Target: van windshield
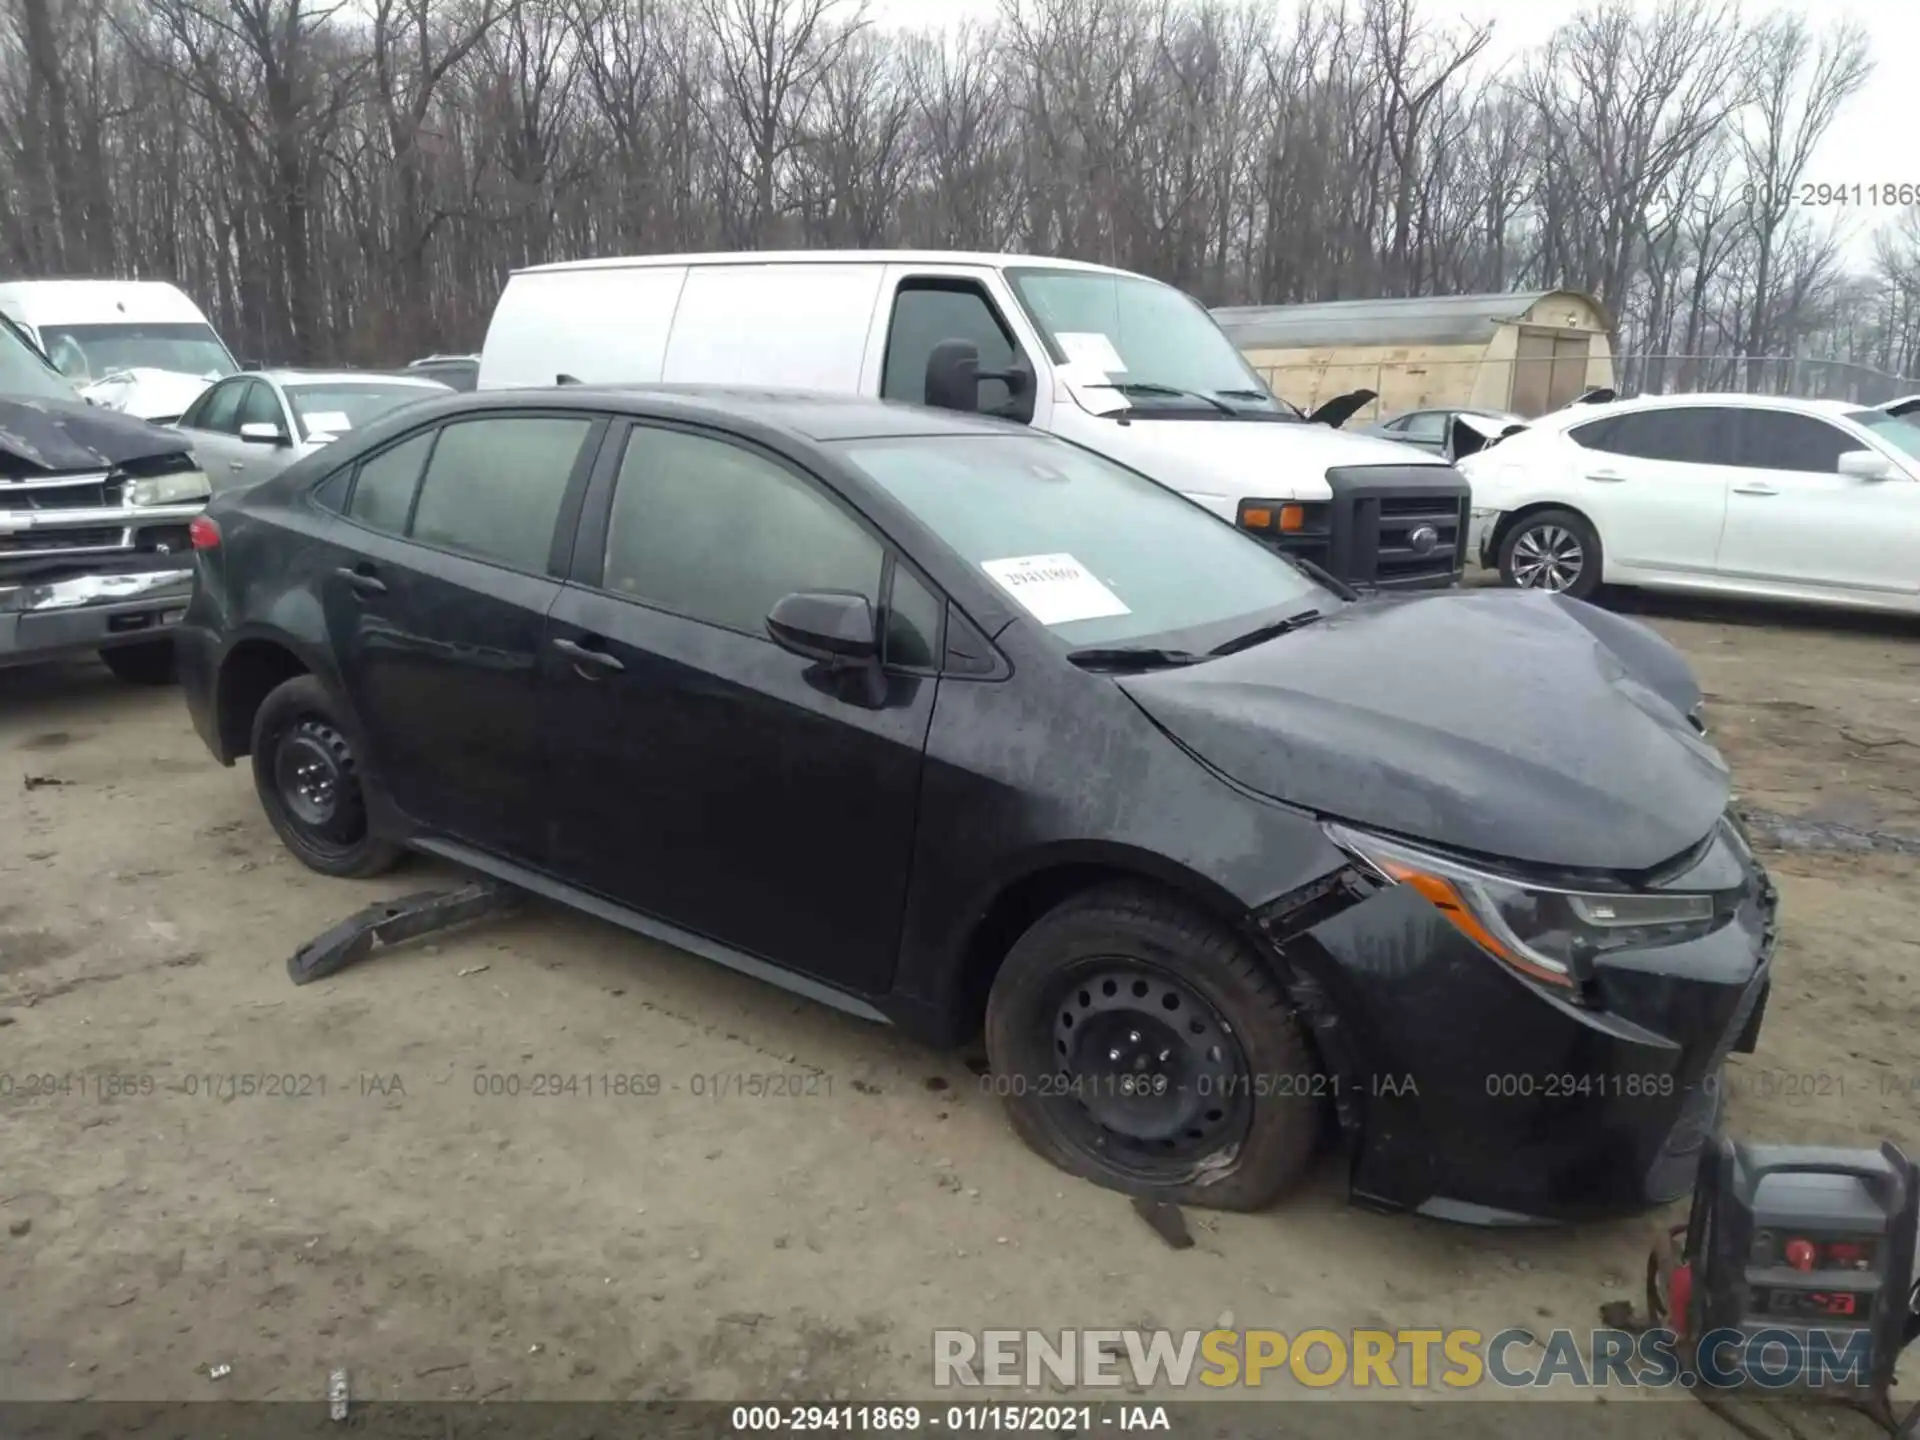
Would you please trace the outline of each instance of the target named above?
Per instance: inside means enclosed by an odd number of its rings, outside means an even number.
[[[1298,411],[1274,396],[1204,309],[1181,291],[1146,278],[1080,270],[1016,268],[1006,272],[1019,299],[1046,341],[1054,361],[1105,373],[1105,382],[1132,407],[1147,410],[1200,410],[1217,414],[1224,408],[1268,419],[1302,419]]]
[[[48,354],[60,371],[78,384],[87,384],[120,370],[148,368],[198,376],[222,377],[236,372],[238,367],[211,327],[204,323],[127,323],[86,325],[43,325],[40,332]]]
[[[41,399],[58,399],[72,401],[78,398],[73,386],[51,367],[13,327],[11,322],[0,321],[0,395]]]
[[[1038,435],[944,435],[842,441],[842,452],[970,565],[976,567],[1053,634],[1071,647],[1153,644],[1205,651],[1269,620],[1337,609],[1340,601],[1257,540],[1156,482],[1069,443]]]

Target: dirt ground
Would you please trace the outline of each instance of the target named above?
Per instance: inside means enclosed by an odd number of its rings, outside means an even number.
[[[377,882],[336,882],[307,873],[277,845],[242,770],[216,767],[187,723],[177,692],[128,689],[91,664],[0,672],[0,1298],[0,1399],[317,1399],[337,1366],[365,1399],[873,1398],[930,1395],[934,1326],[1360,1326],[1591,1327],[1602,1301],[1638,1299],[1654,1218],[1569,1232],[1488,1233],[1349,1210],[1334,1156],[1301,1197],[1265,1216],[1192,1215],[1197,1247],[1170,1250],[1117,1197],[1064,1178],[1020,1147],[966,1062],[545,904],[295,989],[283,969],[289,950],[364,904],[445,878],[424,862]],[[1785,938],[1761,1051],[1736,1066],[1731,1125],[1752,1138],[1920,1144],[1920,888],[1912,855],[1771,854],[1784,894]],[[1920,836],[1920,626],[1765,612],[1714,613],[1667,603],[1633,606],[1690,653],[1710,694],[1709,719],[1750,805]],[[1649,1434],[1731,1434],[1698,1404],[1665,1404]],[[807,1076],[797,1095],[750,1096],[740,1076]],[[1484,1418],[1456,1423],[1431,1404],[1420,1434],[1490,1434]],[[1806,1434],[1868,1435],[1866,1421],[1828,1410]],[[533,1075],[581,1076],[586,1092],[533,1096]]]

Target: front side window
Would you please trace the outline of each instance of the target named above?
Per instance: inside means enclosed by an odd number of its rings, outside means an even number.
[[[1409,440],[1441,441],[1444,437],[1448,418],[1445,412],[1427,411],[1410,414],[1399,427]]]
[[[256,380],[244,386],[245,394],[238,417],[240,425],[270,425],[284,434],[286,421],[280,403],[271,386],[262,381]]]
[[[927,363],[936,345],[945,340],[968,340],[977,347],[982,371],[1004,371],[1016,364],[1017,348],[979,287],[968,282],[921,282],[905,283],[895,300],[882,379],[882,398],[916,404],[925,404]],[[988,381],[980,386],[980,408],[989,414],[1007,405],[1012,397],[1004,381]]]
[[[1249,629],[1249,624],[1337,606],[1336,599],[1264,545],[1170,490],[1090,452],[1046,436],[1013,434],[884,438],[841,442],[846,456],[912,512],[966,563],[976,568],[1051,632],[1073,647],[1154,643],[1202,650]]]
[[[452,422],[441,429],[422,480],[409,534],[414,540],[532,573],[548,570],[558,516],[579,455],[593,421],[586,417],[505,416]]]
[[[1196,406],[1217,415],[1216,403],[1267,417],[1299,418],[1298,413],[1275,398],[1204,309],[1179,290],[1141,277],[1077,270],[1020,268],[1007,271],[1016,294],[1059,362],[1069,362],[1104,375],[1132,408],[1190,411]]]
[[[385,384],[366,382],[290,383],[285,391],[303,440],[323,435],[333,438],[365,427],[377,419],[405,405],[448,393],[442,389],[419,385]]]
[[[687,618],[765,638],[767,613],[786,594],[805,591],[837,591],[864,595],[877,611],[884,558],[883,545],[815,485],[764,455],[724,441],[685,432],[636,426],[630,433],[612,501],[602,583],[606,589]]]
[[[237,381],[216,386],[197,402],[190,423],[196,428],[215,433],[237,435],[240,422],[240,411],[245,392],[252,387],[250,381]]]
[[[1742,461],[1747,467],[1833,475],[1837,472],[1840,453],[1863,448],[1859,442],[1835,426],[1814,417],[1790,412],[1756,409],[1745,412]]]
[[[238,368],[211,327],[203,323],[126,323],[93,325],[50,325],[41,327],[48,352],[62,371],[83,385],[119,370],[150,368],[192,375],[223,376],[235,373]]]
[[[73,385],[51,366],[10,323],[0,324],[0,394],[71,401],[77,398]]]

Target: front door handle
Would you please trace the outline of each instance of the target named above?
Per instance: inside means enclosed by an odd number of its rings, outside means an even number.
[[[367,597],[386,593],[388,586],[373,573],[350,567],[339,567],[335,573],[344,580],[357,595]]]
[[[1618,472],[1610,470],[1595,470],[1587,473],[1586,478],[1594,481],[1606,483],[1619,483],[1627,479],[1624,475]]]
[[[615,673],[624,670],[624,664],[617,657],[602,650],[595,649],[570,639],[562,637],[552,640],[553,648],[573,660],[577,671],[587,678],[599,678],[587,672]]]
[[[1733,493],[1754,496],[1772,496],[1779,493],[1774,487],[1761,483],[1756,482],[1748,484],[1733,486]]]
[[[228,462],[229,471],[243,471],[245,468],[245,462],[237,460]]]

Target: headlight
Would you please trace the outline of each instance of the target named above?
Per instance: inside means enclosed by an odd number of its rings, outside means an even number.
[[[1715,897],[1704,893],[1582,892],[1550,887],[1479,869],[1394,841],[1330,823],[1325,831],[1341,848],[1369,863],[1389,880],[1411,885],[1482,949],[1533,980],[1572,989],[1594,956],[1618,949],[1673,943],[1708,932],[1715,925]]]
[[[192,469],[132,480],[124,487],[125,503],[130,506],[141,507],[176,504],[208,499],[211,493],[210,481],[203,471]]]

